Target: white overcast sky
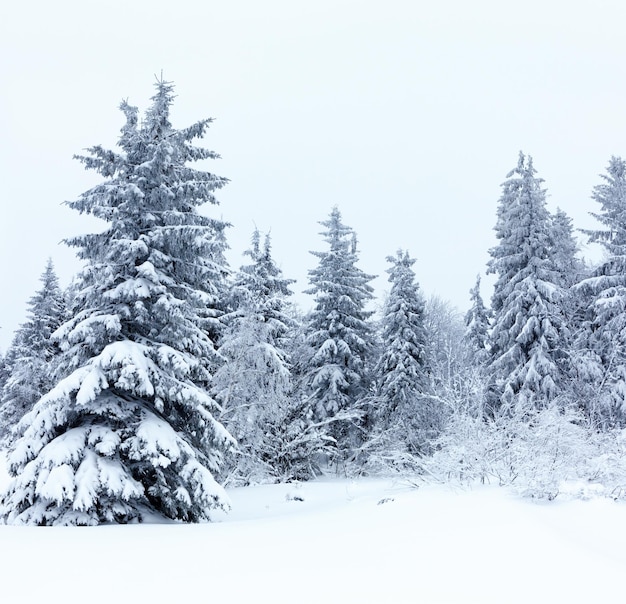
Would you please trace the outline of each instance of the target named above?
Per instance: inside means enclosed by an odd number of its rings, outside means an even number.
[[[63,206],[99,179],[86,171],[71,156],[94,143],[114,147],[123,119],[117,105],[124,98],[143,109],[149,105],[156,73],[175,83],[178,96],[173,111],[174,126],[183,127],[205,117],[217,118],[203,143],[223,156],[209,167],[232,181],[219,195],[221,205],[214,211],[230,222],[231,266],[237,268],[254,226],[272,232],[275,256],[287,277],[297,278],[296,293],[307,287],[307,272],[317,261],[308,251],[325,249],[318,224],[336,204],[359,236],[362,270],[380,276],[374,283],[379,296],[386,290],[385,257],[404,247],[418,260],[414,266],[425,296],[436,294],[464,310],[477,273],[485,270],[502,180],[516,164],[519,151],[531,154],[548,190],[551,210],[559,206],[573,217],[577,228],[594,226],[587,213],[598,209],[589,196],[612,155],[626,155],[626,4],[622,1],[433,1],[269,0],[33,1],[6,0],[0,9],[0,58],[2,69],[0,104],[0,184],[2,195],[0,222],[0,349],[6,350],[14,330],[25,318],[26,301],[37,290],[46,259],[51,256],[64,286],[79,267],[72,250],[59,243],[62,239],[99,228],[96,222]],[[299,293],[298,299],[305,308],[310,302]]]

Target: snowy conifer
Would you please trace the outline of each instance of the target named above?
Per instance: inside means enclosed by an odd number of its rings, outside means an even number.
[[[420,408],[421,399],[428,386],[428,379],[426,367],[426,335],[424,325],[424,313],[425,305],[412,267],[415,261],[406,251],[399,250],[395,256],[391,256],[386,259],[392,266],[387,270],[391,287],[384,306],[382,320],[382,353],[375,369],[378,386],[375,411],[377,431],[393,430],[398,447],[402,441],[411,453],[418,453],[419,443],[415,433],[422,427],[420,419],[423,414]]]
[[[493,324],[489,342],[491,354],[490,370],[495,380],[491,405],[497,407],[501,403],[543,407],[560,393],[567,328],[561,306],[563,293],[552,253],[551,219],[545,204],[545,192],[533,166],[531,158],[520,153],[518,166],[508,174],[499,203],[496,232],[499,244],[490,250],[489,272],[497,274],[492,300]]]
[[[252,259],[251,264],[242,267],[236,276],[233,291],[235,310],[223,318],[227,325],[220,350],[226,361],[215,375],[214,384],[216,397],[223,407],[221,419],[238,443],[240,453],[229,472],[235,474],[234,480],[256,481],[283,473],[284,468],[277,469],[274,453],[282,444],[275,442],[277,426],[284,425],[291,392],[291,380],[289,364],[284,349],[290,325],[290,319],[285,312],[286,299],[292,294],[289,287],[293,280],[286,279],[272,257],[269,234],[261,246],[259,231],[255,230],[252,240],[252,248],[245,253]]]
[[[366,310],[365,306],[372,298],[372,287],[368,284],[374,277],[367,274],[357,267],[358,256],[355,234],[351,228],[343,224],[339,210],[336,206],[330,213],[329,219],[321,222],[326,229],[322,234],[330,249],[324,252],[312,252],[319,260],[318,266],[309,271],[310,289],[305,292],[315,295],[315,306],[306,321],[306,337],[309,353],[305,362],[306,388],[311,401],[312,418],[316,421],[331,420],[339,416],[358,416],[358,409],[368,390],[370,382],[369,355],[374,347],[372,330],[368,321],[372,313]],[[350,447],[350,441],[356,434],[349,428],[350,420],[333,422],[329,427],[329,432],[341,449]]]
[[[579,246],[574,234],[572,219],[558,207],[556,213],[551,216],[552,252],[552,257],[557,275],[557,283],[562,289],[563,296],[560,306],[568,324],[571,339],[570,348],[570,353],[576,352],[572,347],[576,332],[580,330],[581,324],[590,306],[590,300],[585,290],[574,287],[588,276],[588,269],[583,261],[577,255]]]
[[[475,285],[470,291],[470,296],[471,306],[465,316],[465,325],[466,329],[464,338],[468,345],[476,362],[481,364],[487,361],[489,356],[488,349],[488,342],[490,323],[489,318],[490,314],[488,309],[485,306],[480,291],[481,280],[478,274]]]
[[[583,402],[591,416],[599,423],[610,426],[623,424],[626,417],[626,162],[619,157],[612,157],[602,183],[594,187],[592,198],[601,205],[601,212],[592,214],[605,228],[586,232],[592,242],[599,242],[606,249],[606,258],[590,277],[581,281],[575,288],[581,293],[590,296],[592,304],[584,320],[578,342],[583,353],[578,360],[577,367],[579,376],[590,385],[589,399]]]
[[[64,350],[63,362],[70,372],[19,423],[20,436],[8,456],[13,481],[2,500],[2,514],[7,522],[34,524],[90,524],[141,520],[147,513],[190,522],[209,518],[210,508],[226,506],[225,494],[213,478],[233,440],[214,417],[219,407],[201,386],[211,381],[210,368],[217,354],[208,332],[217,320],[211,315],[220,281],[227,270],[222,263],[224,223],[199,214],[196,207],[207,202],[216,203],[214,191],[226,184],[226,179],[187,166],[188,162],[218,157],[214,152],[192,146],[192,141],[203,136],[211,120],[204,120],[180,131],[173,128],[168,118],[174,96],[172,84],[159,80],[151,106],[140,123],[137,109],[123,102],[121,108],[126,118],[116,153],[97,146],[77,159],[106,179],[69,204],[73,209],[94,215],[108,223],[104,231],[68,240],[85,262],[75,294],[76,315],[57,330],[56,336]]]
[[[55,361],[60,353],[59,345],[50,337],[66,319],[66,303],[51,260],[49,260],[40,279],[42,286],[29,301],[28,320],[17,330],[8,355],[11,367],[4,386],[0,391],[0,434],[3,440],[9,439],[12,428],[55,383],[56,367]]]
[[[569,288],[580,280],[585,270],[584,264],[577,256],[579,246],[574,236],[574,231],[572,219],[561,209],[557,208],[555,214],[551,216],[551,228],[553,244],[552,255],[556,270],[559,277],[559,284],[564,288]]]

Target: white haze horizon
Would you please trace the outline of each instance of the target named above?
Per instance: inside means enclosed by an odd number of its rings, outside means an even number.
[[[0,103],[0,177],[5,191],[0,226],[0,278],[4,286],[0,319],[0,350],[6,351],[15,329],[26,319],[27,301],[36,292],[47,258],[51,257],[64,287],[80,267],[73,251],[60,241],[99,228],[97,221],[63,206],[100,180],[71,157],[96,144],[114,149],[124,117],[117,107],[123,98],[145,110],[154,91],[155,74],[175,83],[177,96],[171,118],[177,128],[207,117],[216,118],[202,143],[223,157],[205,165],[232,182],[218,193],[219,206],[205,210],[233,224],[228,233],[230,268],[238,269],[254,228],[271,232],[274,256],[286,276],[297,280],[294,298],[305,311],[313,303],[301,292],[308,287],[307,272],[317,264],[310,251],[325,249],[319,224],[336,204],[359,238],[360,268],[379,277],[373,283],[379,303],[387,290],[386,257],[402,247],[418,260],[413,267],[425,298],[436,295],[465,312],[477,273],[485,273],[489,248],[496,244],[493,230],[501,184],[515,164],[520,150],[530,155],[547,189],[549,210],[564,209],[578,228],[594,228],[592,192],[612,155],[626,155],[623,62],[626,43],[621,31],[626,5],[616,1],[527,3],[522,12],[517,5],[485,0],[468,5],[460,0],[428,6],[406,1],[321,0],[313,5],[276,0],[260,4],[247,0],[220,3],[183,0],[178,3],[112,0],[104,7],[66,0],[51,4],[38,0],[31,3],[8,3],[0,20],[0,50],[4,60],[4,88]],[[485,278],[482,295],[489,301],[491,279]]]

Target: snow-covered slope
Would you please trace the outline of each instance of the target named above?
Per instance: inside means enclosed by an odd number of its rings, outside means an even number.
[[[406,483],[377,480],[327,480],[297,485],[274,485],[229,490],[233,507],[232,514],[216,516],[213,523],[200,525],[154,524],[84,528],[45,528],[0,526],[0,568],[2,601],[85,603],[150,603],[221,602],[244,603],[429,603],[433,602],[532,603],[622,601],[626,596],[622,575],[626,566],[626,506],[604,499],[542,503],[521,500],[496,487],[483,487],[467,492],[432,486],[415,489]]]

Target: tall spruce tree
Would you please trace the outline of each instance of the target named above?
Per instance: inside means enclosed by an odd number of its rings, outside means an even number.
[[[577,256],[579,247],[574,234],[573,220],[562,210],[558,207],[556,211],[551,217],[551,228],[553,243],[553,249],[552,254],[554,263],[559,279],[559,285],[566,289],[570,288],[579,281],[584,276],[585,268],[584,263]]]
[[[487,362],[489,358],[488,343],[490,324],[490,312],[485,306],[480,292],[481,280],[480,275],[478,275],[474,286],[470,291],[470,297],[471,305],[465,316],[464,320],[466,329],[464,337],[465,341],[469,347],[474,361],[481,365]]]
[[[606,174],[601,175],[604,182],[594,187],[592,197],[601,207],[601,211],[592,214],[605,228],[585,231],[591,241],[600,243],[606,251],[605,260],[593,272],[591,276],[581,281],[576,287],[579,294],[587,297],[591,304],[583,320],[578,339],[578,346],[583,352],[578,359],[577,367],[579,378],[589,386],[586,399],[581,402],[591,416],[598,424],[608,427],[625,424],[626,418],[626,161],[618,157],[611,157]]]
[[[429,420],[423,416],[427,410],[422,397],[429,387],[426,363],[426,334],[424,326],[424,315],[425,305],[412,267],[415,262],[406,251],[399,250],[396,255],[386,258],[391,265],[388,271],[391,289],[384,305],[382,320],[382,353],[375,369],[378,385],[375,414],[378,432],[391,431],[395,446],[403,446],[411,453],[418,453],[421,448],[421,434]]]
[[[233,440],[214,417],[219,407],[202,387],[211,381],[210,367],[217,354],[209,333],[216,323],[211,311],[227,268],[222,263],[224,223],[199,214],[196,208],[206,202],[217,203],[213,193],[228,182],[224,178],[186,165],[192,161],[218,158],[214,152],[191,145],[192,141],[203,136],[211,120],[203,120],[181,130],[174,129],[168,117],[174,96],[172,84],[158,80],[151,106],[140,123],[137,109],[124,102],[120,106],[126,118],[116,152],[96,146],[78,158],[88,169],[94,169],[106,179],[68,206],[106,221],[104,231],[68,240],[85,262],[73,303],[77,313],[57,331],[69,375],[43,396],[19,425],[20,437],[9,454],[9,470],[14,478],[1,503],[2,515],[7,522],[46,525],[137,521],[151,514],[189,522],[207,519],[212,508],[226,506],[226,496],[213,478]]]
[[[496,232],[499,244],[490,250],[488,272],[497,274],[492,300],[493,324],[489,342],[491,354],[490,371],[494,378],[490,405],[497,407],[501,404],[532,408],[544,407],[559,395],[564,372],[566,352],[567,328],[562,309],[563,291],[553,255],[554,240],[551,231],[551,219],[546,207],[543,180],[537,177],[531,158],[520,153],[517,167],[508,174],[499,203]]]
[[[65,300],[51,259],[40,277],[41,287],[29,301],[28,320],[17,330],[7,357],[10,361],[10,370],[7,366],[7,378],[0,392],[0,435],[3,441],[10,439],[12,431],[18,422],[55,383],[56,371],[56,361],[61,353],[57,342],[53,340],[52,335],[67,318]]]
[[[285,431],[292,387],[289,363],[284,350],[292,321],[285,312],[286,301],[291,294],[290,286],[294,281],[284,277],[272,256],[270,238],[267,234],[262,245],[259,231],[255,229],[252,239],[252,247],[244,253],[251,258],[251,263],[242,267],[235,277],[232,296],[235,309],[222,318],[227,325],[219,352],[227,359],[214,377],[214,392],[223,409],[221,419],[239,444],[239,454],[227,470],[233,481],[246,483],[285,476],[287,459],[277,453],[288,444],[284,434],[277,434]]]
[[[328,434],[336,440],[338,449],[345,452],[361,439],[354,427],[359,424],[357,417],[371,382],[370,355],[374,347],[372,329],[368,320],[373,314],[364,307],[372,298],[373,288],[368,284],[374,277],[365,273],[357,266],[358,256],[355,232],[343,223],[338,208],[334,206],[328,219],[319,223],[327,229],[322,234],[329,247],[326,252],[312,252],[319,260],[318,266],[308,272],[311,288],[306,292],[315,296],[315,306],[306,321],[306,338],[308,354],[304,364],[306,390],[311,402],[311,414],[314,421],[324,421],[342,417],[355,416],[352,420],[331,421],[328,425]]]

